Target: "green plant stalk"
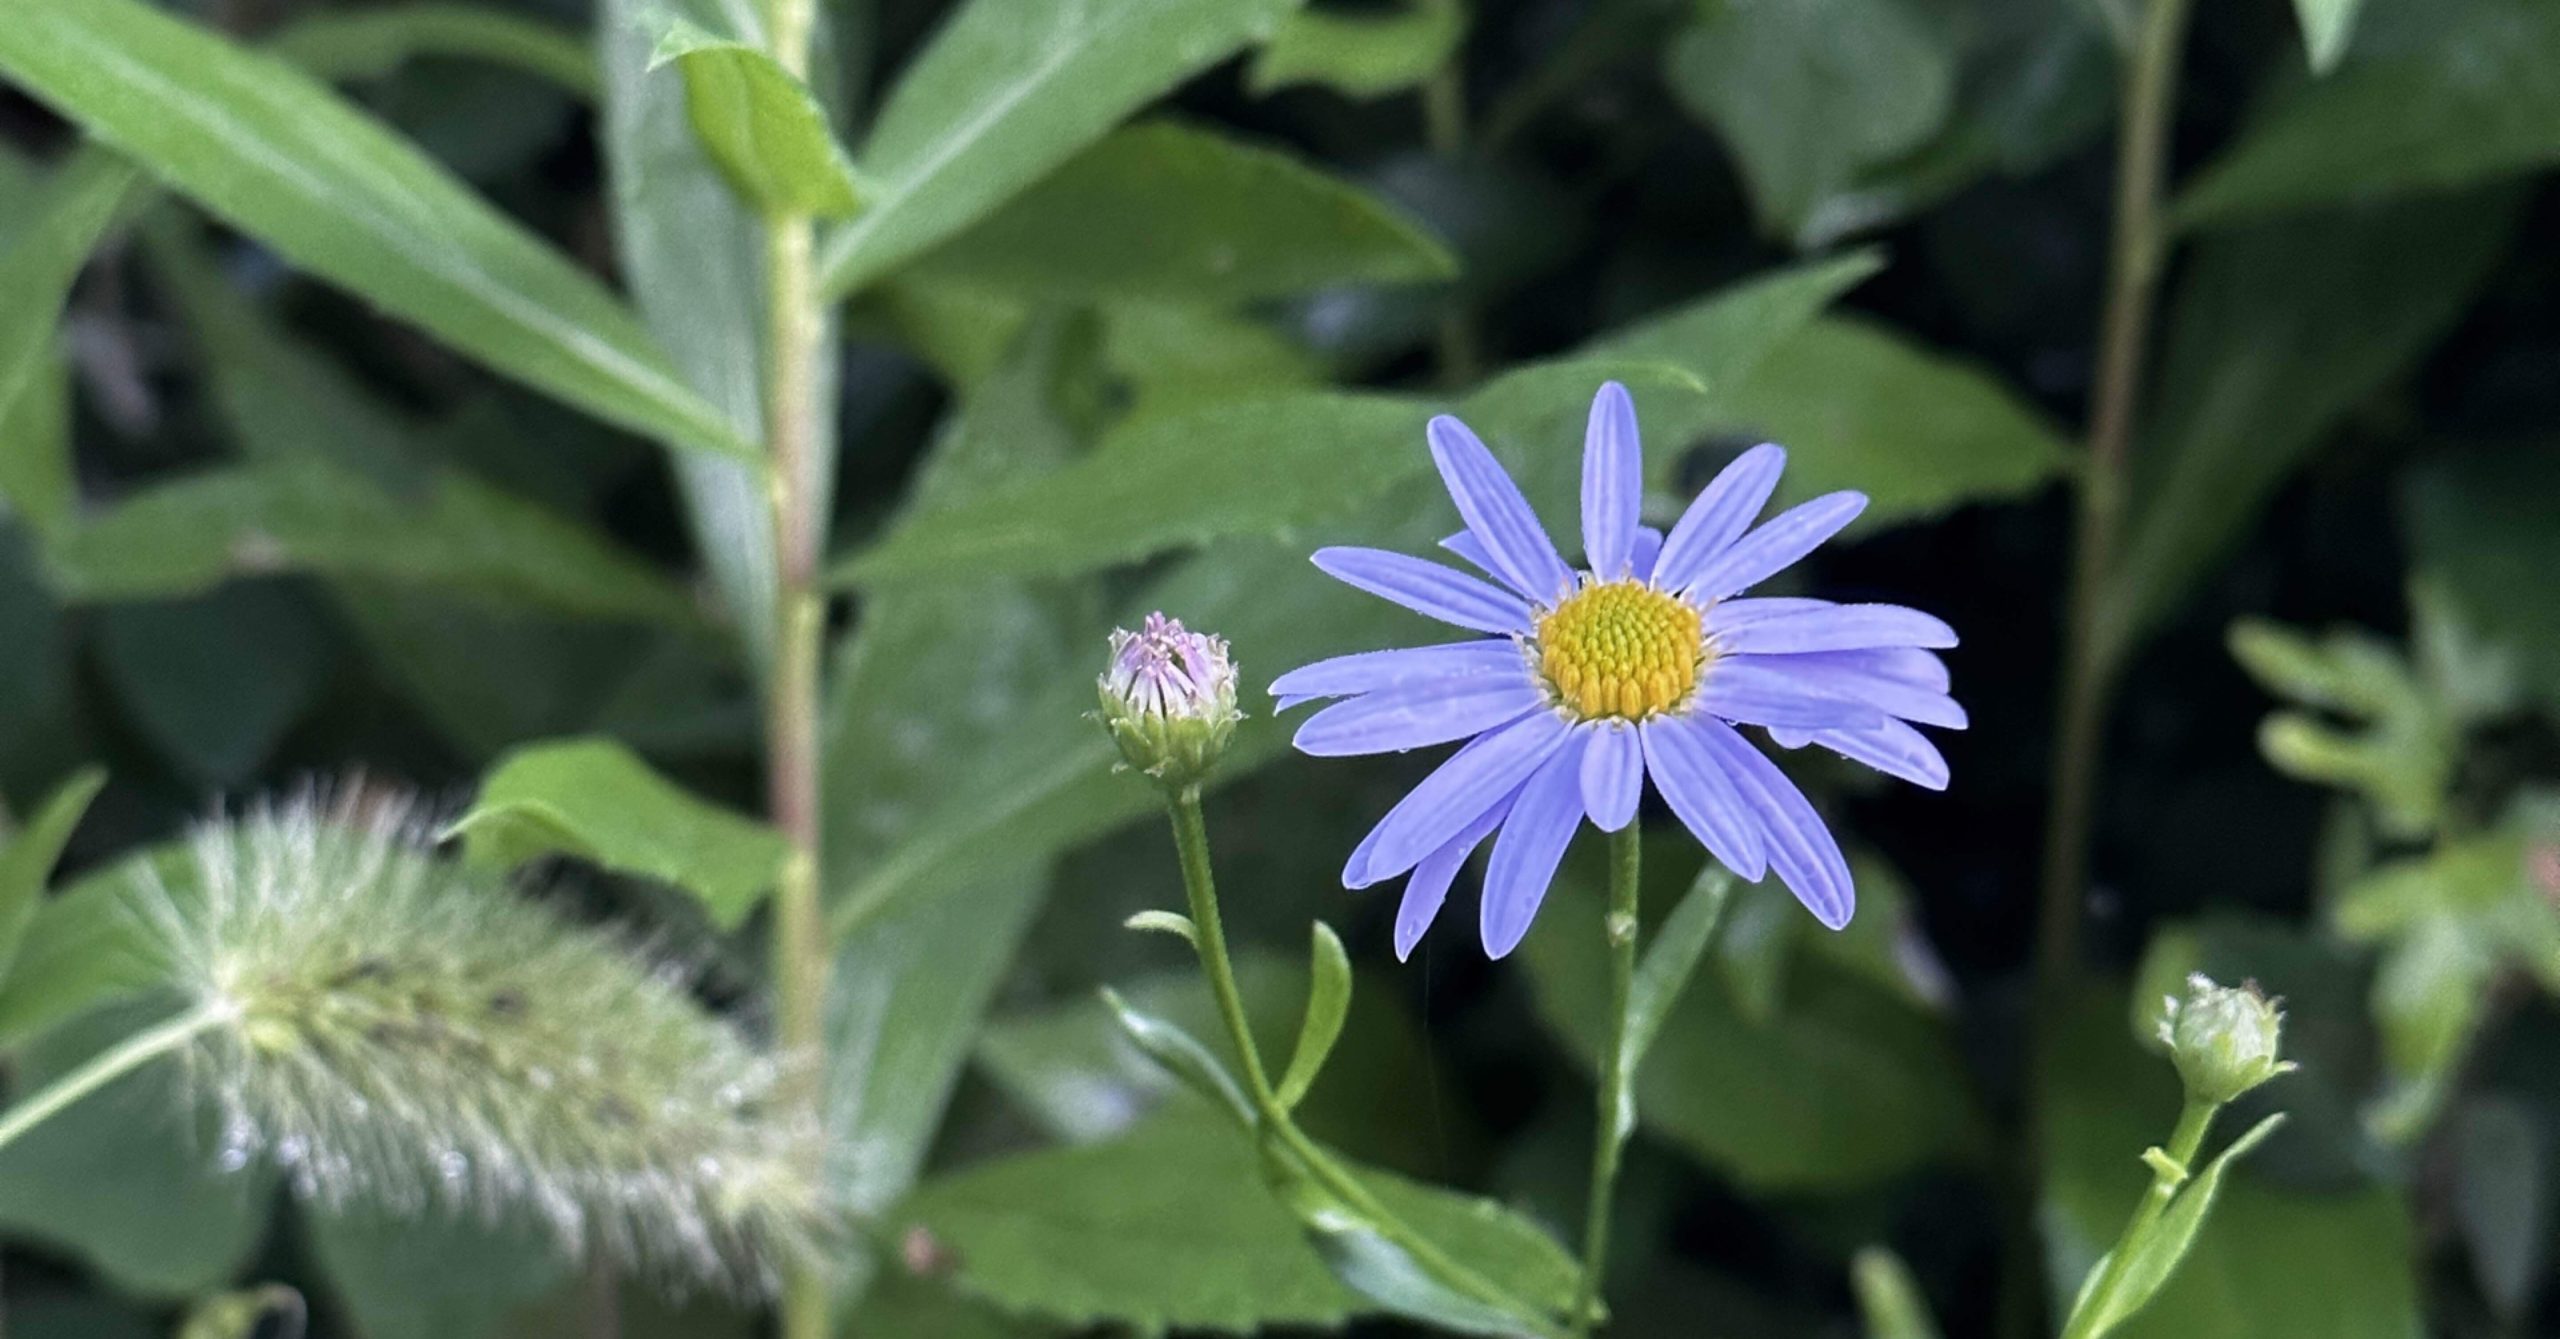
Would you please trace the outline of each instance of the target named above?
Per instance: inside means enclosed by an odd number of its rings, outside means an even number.
[[[1597,1322],[1614,1200],[1614,1190],[1624,1145],[1634,1124],[1632,1085],[1636,1057],[1632,1054],[1629,1007],[1637,959],[1641,866],[1640,825],[1631,821],[1611,839],[1611,876],[1604,930],[1611,957],[1609,1031],[1604,1040],[1596,1103],[1594,1140],[1585,1220],[1582,1280],[1572,1322],[1574,1336],[1588,1335]]]
[[[2040,918],[2039,971],[2048,987],[2066,978],[2077,958],[2093,805],[2113,687],[2124,651],[2125,634],[2107,596],[2123,528],[2129,458],[2166,239],[2161,217],[2167,138],[2191,0],[2153,0],[2147,7],[2122,105],[2109,284],[2100,333],[2099,362],[2081,484],[2063,678],[2056,727]]]
[[[1325,1189],[1358,1212],[1409,1257],[1481,1302],[1507,1307],[1507,1294],[1408,1226],[1388,1210],[1373,1193],[1301,1129],[1272,1086],[1253,1038],[1224,937],[1198,787],[1188,787],[1169,795],[1169,807],[1198,954],[1228,1035],[1244,1070],[1249,1095],[1264,1133],[1277,1139]]]
[[[97,1055],[0,1116],[0,1149],[6,1146],[73,1103],[152,1060],[179,1051],[199,1035],[225,1022],[230,1015],[220,1007],[204,1004],[136,1034]]]
[[[1463,43],[1450,53],[1450,59],[1421,86],[1420,93],[1426,143],[1435,155],[1453,160],[1466,152],[1467,116],[1464,82]],[[1453,285],[1449,295],[1449,308],[1441,317],[1436,334],[1435,356],[1439,378],[1444,386],[1454,388],[1472,384],[1482,373],[1482,357],[1472,312],[1465,307],[1463,297]]]
[[[793,1098],[815,1108],[822,1099],[825,1066],[823,1018],[831,962],[821,903],[820,686],[825,607],[819,576],[825,518],[818,483],[823,474],[824,436],[815,411],[825,317],[815,271],[815,224],[806,215],[779,215],[767,219],[766,423],[777,581],[775,648],[766,706],[769,807],[790,848],[775,894],[771,945],[779,1046],[805,1067]],[[786,1282],[780,1330],[785,1339],[832,1339],[831,1289],[812,1263],[803,1263]],[[770,53],[794,78],[807,78],[816,13],[815,0],[767,0]]]
[[[2154,1179],[2102,1267],[2098,1276],[2074,1310],[2061,1339],[2098,1339],[2097,1318],[2111,1311],[2103,1303],[2121,1286],[2131,1262],[2188,1176],[2218,1108],[2212,1102],[2187,1101],[2166,1150],[2175,1170],[2155,1167]]]

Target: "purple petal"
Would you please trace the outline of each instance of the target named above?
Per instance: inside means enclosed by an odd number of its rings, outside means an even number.
[[[1592,574],[1604,582],[1631,575],[1634,533],[1638,525],[1643,485],[1639,431],[1631,397],[1623,385],[1611,380],[1601,386],[1590,407],[1583,461],[1581,502],[1584,549]]]
[[[1824,926],[1836,930],[1846,925],[1854,912],[1854,888],[1845,858],[1813,806],[1777,767],[1730,728],[1716,721],[1697,722],[1701,737],[1726,771],[1759,823],[1772,867],[1793,893]]]
[[[1785,463],[1785,451],[1772,444],[1763,444],[1748,450],[1727,466],[1696,497],[1666,539],[1654,577],[1655,584],[1666,589],[1684,589],[1702,567],[1738,539],[1765,506],[1776,487]]]
[[[1657,584],[1669,589],[1686,590],[1694,600],[1715,600],[1739,592],[1794,564],[1853,521],[1867,505],[1864,494],[1845,491],[1826,495],[1787,510],[1737,541],[1698,568],[1686,582],[1672,582],[1657,576]]]
[[[1857,650],[1891,647],[1945,648],[1957,645],[1957,635],[1943,620],[1911,608],[1889,604],[1853,604],[1757,620],[1716,634],[1718,649],[1734,653],[1779,654]]]
[[[1431,452],[1455,505],[1484,549],[1492,570],[1531,600],[1551,601],[1570,589],[1573,578],[1542,525],[1512,479],[1471,430],[1455,418],[1444,415],[1431,420],[1428,431]]]
[[[1702,631],[1712,636],[1771,620],[1838,608],[1838,603],[1828,600],[1800,597],[1743,597],[1717,601],[1708,606],[1702,620]]]
[[[1565,720],[1555,712],[1540,711],[1476,738],[1433,771],[1384,816],[1365,844],[1367,859],[1346,868],[1346,887],[1361,887],[1407,871],[1515,787],[1565,743],[1568,730]]]
[[[1315,565],[1336,579],[1419,613],[1461,627],[1493,633],[1527,633],[1532,617],[1527,604],[1512,594],[1423,559],[1381,550],[1351,547],[1324,548],[1313,555]]]
[[[1631,550],[1631,574],[1639,581],[1651,581],[1664,540],[1663,534],[1659,529],[1649,526],[1638,526]]]
[[[1525,663],[1519,645],[1507,639],[1487,639],[1349,654],[1315,662],[1286,673],[1270,685],[1269,694],[1291,702],[1369,692],[1422,682],[1475,677],[1495,677],[1521,670]]]
[[[1637,729],[1626,722],[1602,722],[1586,728],[1591,740],[1583,748],[1580,776],[1585,811],[1595,826],[1606,832],[1618,832],[1634,819],[1642,796],[1644,772],[1642,747]]]
[[[1709,685],[1725,675],[1753,676],[1756,683],[1783,682],[1804,696],[1860,705],[1895,717],[1950,729],[1966,729],[1970,721],[1963,707],[1945,693],[1878,672],[1857,661],[1841,662],[1837,657],[1864,655],[1852,652],[1773,656],[1742,655],[1719,658],[1706,671]],[[1795,728],[1832,728],[1818,723],[1775,722]]]
[[[1452,881],[1470,855],[1510,812],[1514,797],[1506,796],[1415,866],[1401,898],[1394,927],[1394,948],[1399,961],[1409,960],[1411,952],[1438,914]]]
[[[1696,710],[1726,721],[1769,727],[1809,730],[1860,727],[1883,720],[1882,711],[1810,688],[1773,665],[1770,658],[1730,657],[1717,659],[1709,665],[1694,700]]]
[[[1301,752],[1314,756],[1353,756],[1410,750],[1467,738],[1517,719],[1543,705],[1544,693],[1523,667],[1506,678],[1485,677],[1429,681],[1353,697],[1335,703],[1307,719],[1292,741]]]
[[[1752,819],[1738,791],[1706,748],[1691,719],[1665,716],[1647,721],[1641,728],[1644,755],[1655,787],[1682,821],[1715,858],[1742,879],[1756,882],[1765,874],[1766,856],[1758,824]]]
[[[1564,853],[1583,817],[1578,750],[1564,749],[1550,756],[1522,788],[1495,841],[1486,872],[1480,911],[1480,931],[1486,954],[1497,960],[1509,954],[1525,936]]]
[[[1767,733],[1773,742],[1788,750],[1798,750],[1812,743],[1818,732],[1786,727],[1767,727]]]
[[[1439,546],[1490,576],[1501,579],[1489,554],[1471,531],[1462,530],[1438,542]]]
[[[1930,651],[1914,648],[1873,648],[1863,650],[1806,654],[1788,658],[1793,665],[1826,664],[1906,685],[1944,694],[1951,687],[1951,677],[1943,659]]]
[[[1849,759],[1930,790],[1945,791],[1949,781],[1949,769],[1941,752],[1921,733],[1902,721],[1888,720],[1878,725],[1855,731],[1824,730],[1813,734],[1810,740]]]

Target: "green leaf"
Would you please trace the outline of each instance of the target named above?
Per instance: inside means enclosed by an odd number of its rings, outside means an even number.
[[[1665,55],[1665,76],[1681,104],[1721,133],[1736,158],[1762,230],[1774,238],[1803,241],[1837,231],[1821,216],[1827,202],[1848,187],[1861,169],[1886,161],[1924,142],[1953,109],[1956,56],[1942,30],[1896,0],[1743,0],[1715,7],[1676,36]]]
[[[1623,1042],[1630,1079],[1658,1039],[1664,1023],[1697,970],[1720,925],[1736,881],[1720,864],[1712,861],[1703,866],[1689,888],[1655,932],[1642,955],[1630,987]]]
[[[787,842],[767,825],[705,802],[665,779],[624,746],[611,740],[585,739],[530,744],[508,754],[485,778],[473,807],[449,827],[444,835],[462,837],[468,860],[507,869],[547,855],[568,854],[616,872],[650,878],[685,890],[698,898],[718,928],[737,927],[775,884],[788,851]]]
[[[42,901],[26,931],[10,974],[0,980],[0,1050],[15,1047],[86,1011],[167,984],[151,965],[148,914],[152,897],[186,898],[198,895],[192,865],[181,846],[145,850],[80,876],[57,895]]]
[[[1962,1091],[1943,1081],[1958,1061],[1943,1023],[1870,981],[1808,952],[1789,964],[1783,996],[1771,1017],[1756,1020],[1737,1008],[1728,989],[1690,989],[1673,1006],[1638,1084],[1636,1108],[1644,1125],[1758,1192],[1838,1191],[1863,1186],[1972,1149],[1978,1118]],[[1559,874],[1545,913],[1523,946],[1539,1017],[1585,1067],[1595,1073],[1607,1007],[1607,955],[1600,935],[1573,932],[1598,923],[1603,875],[1596,845],[1586,843]],[[1649,861],[1648,885],[1660,896],[1685,885],[1694,866],[1670,859]]]
[[[120,1077],[0,1150],[0,1229],[14,1238],[41,1242],[77,1258],[117,1289],[163,1299],[194,1296],[231,1281],[253,1253],[267,1218],[276,1178],[263,1169],[219,1166],[223,1142],[218,1120],[191,1105],[188,1079],[179,1063],[165,1059]],[[13,1074],[20,1092],[35,1091],[154,1019],[132,1010],[113,1010],[77,1020],[22,1051]],[[8,987],[30,984],[22,973]]]
[[[2334,70],[2345,53],[2362,0],[2294,0],[2294,6],[2301,29],[2309,65],[2315,73],[2325,74]]]
[[[2550,524],[2553,506],[2560,505],[2560,453],[2546,440],[2507,449],[2476,449],[2431,460],[2413,471],[2405,489],[2403,512],[2418,568],[2431,589],[2439,590],[2458,618],[2516,656],[2520,673],[2548,711],[2560,711],[2560,602],[2542,597],[2545,574],[2560,568],[2560,531]]]
[[[1078,600],[1071,592],[1009,583],[980,583],[930,595],[888,593],[868,602],[836,660],[823,735],[824,887],[833,896],[905,837],[923,814],[966,797],[968,761],[1000,741],[1023,704],[1084,673],[1067,629]],[[948,898],[914,901],[870,922],[839,942],[825,1032],[833,1057],[827,1110],[830,1180],[853,1212],[880,1217],[895,1208],[922,1168],[983,1017],[1048,891],[1049,851],[1027,847],[992,853]],[[1000,480],[1038,473],[1078,449],[1080,433],[1067,406],[1080,396],[1091,351],[1079,322],[1042,321],[1022,331],[996,371],[972,390],[910,490],[910,506],[966,497]]]
[[[327,628],[313,602],[278,582],[232,584],[188,600],[111,605],[98,621],[98,648],[103,669],[137,726],[184,775],[211,788],[226,789],[247,782],[327,685],[334,658]]]
[[[1091,683],[1073,674],[1017,699],[950,797],[920,808],[900,837],[833,889],[832,923],[842,932],[901,899],[949,890],[1002,856],[1054,852],[1156,808],[1150,790],[1111,773],[1114,751],[1090,721]],[[1443,499],[1426,496],[1418,476],[1359,515],[1285,542],[1233,541],[1173,568],[1118,609],[1122,623],[1161,608],[1227,637],[1258,675],[1350,650],[1375,648],[1419,633],[1421,620],[1323,580],[1307,568],[1306,553],[1331,539],[1423,551],[1456,527]],[[1861,253],[1762,276],[1592,343],[1584,357],[1696,367],[1710,380],[1723,368],[1745,369],[1875,265]],[[1532,501],[1550,516],[1573,516],[1588,393],[1519,421],[1480,420],[1472,425],[1523,471]],[[1218,780],[1239,778],[1285,752],[1289,729],[1264,715],[1247,718],[1221,764]],[[1645,419],[1656,440],[1681,441],[1679,404],[1704,398],[1675,396]],[[1096,621],[1079,644],[1098,649],[1110,623]]]
[[[24,828],[10,835],[0,847],[0,981],[6,980],[43,898],[53,866],[106,778],[103,768],[89,767],[71,777],[56,788]]]
[[[1259,96],[1297,85],[1321,85],[1356,99],[1374,99],[1422,85],[1451,62],[1466,34],[1467,14],[1461,0],[1408,0],[1386,13],[1309,8],[1290,14],[1254,58],[1245,77],[1248,89]]]
[[[1124,928],[1134,930],[1174,935],[1193,945],[1197,945],[1197,928],[1187,916],[1162,910],[1148,910],[1131,915],[1124,923]]]
[[[67,598],[88,601],[158,599],[203,593],[234,577],[302,571],[461,591],[579,614],[693,629],[702,625],[686,591],[668,578],[578,525],[462,473],[433,476],[410,497],[387,493],[370,480],[329,461],[305,458],[210,470],[144,490],[62,535],[47,551],[48,566]]]
[[[2425,690],[2399,650],[2368,634],[2342,628],[2317,641],[2271,623],[2244,619],[2233,625],[2228,638],[2235,660],[2267,689],[2327,715],[2282,711],[2265,719],[2258,734],[2261,751],[2274,768],[2298,779],[2350,789],[2366,797],[2383,828],[2397,837],[2419,838],[2434,832],[2460,755],[2461,725],[2452,712]],[[2333,723],[2327,716],[2343,717],[2354,729]]]
[[[1276,534],[1342,517],[1429,470],[1423,427],[1436,408],[1431,402],[1384,394],[1305,391],[1231,402],[1128,424],[1112,433],[1092,455],[1064,469],[951,509],[926,511],[909,520],[878,547],[836,567],[839,580],[877,584],[995,575],[1068,574],[1145,557],[1163,549],[1238,534]],[[1679,368],[1655,363],[1567,360],[1514,371],[1453,406],[1459,416],[1480,427],[1587,402],[1593,390],[1613,376],[1636,383],[1636,391],[1693,391],[1696,381]]]
[[[666,7],[658,0],[600,0],[596,25],[604,88],[600,137],[613,194],[611,215],[618,259],[648,327],[669,354],[684,381],[713,405],[742,440],[762,440],[764,413],[760,351],[768,328],[764,305],[764,228],[732,190],[695,132],[678,82],[648,76],[654,17]],[[762,471],[752,463],[681,451],[673,459],[698,553],[736,627],[736,639],[759,665],[775,642],[772,508]],[[832,340],[818,365],[836,362]]]
[[[1446,279],[1456,274],[1456,262],[1441,243],[1401,211],[1369,192],[1276,150],[1254,146],[1205,128],[1160,120],[1121,129],[1105,137],[916,263],[921,276],[1027,297],[1091,301],[1137,300],[1227,306],[1335,285]]]
[[[12,419],[14,406],[53,358],[54,330],[73,284],[104,233],[133,192],[138,176],[131,165],[107,153],[87,152],[77,156],[45,183],[27,222],[16,228],[17,237],[0,256],[0,291],[11,296],[0,308],[0,422]],[[13,481],[27,477],[26,471],[45,468],[35,460],[11,461],[4,474]],[[13,458],[35,445],[18,446],[12,437],[6,453]],[[5,37],[0,37],[0,62],[5,62]]]
[[[1902,1259],[1888,1248],[1873,1246],[1860,1249],[1852,1261],[1852,1282],[1864,1321],[1866,1339],[1939,1339],[1940,1333],[1929,1311],[1927,1301]]]
[[[2351,411],[2408,370],[2457,318],[2508,245],[2518,216],[2513,195],[2451,201],[2416,201],[2295,223],[2266,225],[2217,237],[2196,248],[2167,313],[2166,355],[2150,403],[2159,407],[2139,447],[2123,562],[2102,614],[2110,661],[2163,618],[2251,523],[2275,491]]]
[[[1148,1332],[1176,1329],[1248,1330],[1276,1326],[1334,1327],[1379,1308],[1338,1282],[1302,1235],[1299,1221],[1269,1190],[1251,1141],[1223,1121],[1159,1118],[1112,1142],[1038,1152],[975,1167],[925,1183],[901,1217],[952,1258],[961,1287],[1010,1311],[1080,1326],[1113,1323]],[[1369,1191],[1446,1251],[1542,1300],[1570,1301],[1574,1266],[1542,1233],[1495,1205],[1374,1172],[1356,1173]]]
[[[1082,1327],[1109,1324],[1154,1334],[1170,1329],[1207,1329],[1238,1333],[1271,1326],[1335,1327],[1370,1309],[1334,1279],[1300,1235],[1297,1220],[1264,1188],[1251,1141],[1226,1122],[1160,1119],[1108,1143],[1036,1152],[973,1167],[925,1182],[900,1216],[904,1227],[921,1230],[954,1261],[961,1287],[1009,1311]]]
[[[1752,370],[1724,383],[1714,399],[1716,427],[1783,444],[1789,451],[1789,467],[1776,505],[1784,506],[1836,487],[1854,486],[1871,498],[1861,523],[1870,528],[1932,517],[1960,505],[2028,497],[2065,472],[2075,458],[2050,420],[1989,374],[1870,321],[1838,316],[1817,318],[1769,351]]]
[[[770,215],[845,218],[861,208],[861,193],[849,158],[836,140],[825,109],[807,87],[758,46],[716,36],[680,18],[672,20],[650,61],[652,69],[672,63],[682,72],[692,124],[714,161],[744,198]]]
[[[598,79],[594,60],[575,30],[491,7],[416,1],[366,10],[305,14],[280,31],[266,45],[276,55],[330,81],[383,78],[409,61],[423,57],[469,58],[525,71],[590,100],[597,96]]]
[[[869,209],[829,237],[823,250],[825,288],[838,296],[863,287],[971,224],[1096,140],[1136,109],[1272,31],[1297,0],[1140,0],[1097,6],[1066,0],[971,0],[950,17],[889,93],[856,160],[876,186]]]
[[[2320,1191],[2289,1192],[2254,1183],[2244,1176],[2225,1184],[2182,1265],[2143,1311],[2116,1331],[2113,1339],[2404,1339],[2422,1332],[2409,1212],[2399,1195],[2388,1188],[2357,1184]],[[2049,1046],[2039,1065],[2049,1132],[2044,1144],[2044,1197],[2039,1214],[2058,1314],[2070,1308],[2071,1293],[2112,1243],[2152,1177],[2137,1153],[2159,1140],[2180,1107],[2177,1079],[2168,1065],[2136,1049],[2124,1026],[2125,1002],[2120,990],[2105,990],[2056,1003]]]
[[[1318,919],[1311,932],[1310,970],[1311,982],[1299,1036],[1287,1068],[1276,1090],[1283,1109],[1294,1109],[1321,1073],[1341,1034],[1348,1012],[1352,986],[1351,966],[1340,940],[1330,926]]]
[[[406,318],[498,370],[617,424],[691,446],[748,455],[754,450],[675,377],[638,323],[601,285],[469,192],[414,147],[288,63],[235,45],[136,0],[22,0],[0,33],[0,68],[35,96],[292,261]]]
[[[0,479],[0,521],[16,518],[39,537],[57,533],[73,519],[78,501],[72,454],[69,370],[59,353],[47,351],[36,356],[14,401],[0,411]]]
[[[2447,192],[2560,163],[2560,86],[2548,74],[2560,54],[2560,12],[2538,0],[2449,0],[2441,4],[2405,7],[2408,20],[2383,33],[2379,11],[2366,25],[2368,35],[2324,78],[2294,80],[2266,99],[2235,146],[2201,171],[2173,206],[2172,221],[2182,226],[2216,226],[2254,216],[2405,195]],[[2296,0],[2299,6],[2351,11],[2356,7],[2333,0]]]
[[[1254,1130],[1259,1118],[1241,1085],[1220,1058],[1182,1026],[1132,1008],[1115,990],[1105,987],[1100,996],[1119,1028],[1138,1049],[1168,1074],[1235,1120],[1241,1130]]]
[[[2225,1171],[2284,1123],[2283,1113],[2269,1115],[2230,1144],[2199,1173],[2182,1186],[2149,1233],[2136,1247],[2114,1289],[2101,1299],[2084,1294],[2083,1306],[2092,1306],[2087,1333],[2094,1339],[2113,1333],[2148,1304],[2184,1259],[2219,1195]],[[2067,1328],[2076,1331],[2082,1320],[2076,1308]]]

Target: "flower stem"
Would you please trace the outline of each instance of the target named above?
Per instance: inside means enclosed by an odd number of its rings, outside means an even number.
[[[2094,797],[2113,685],[2126,635],[2106,596],[2123,528],[2127,470],[2165,242],[2160,216],[2165,174],[2166,142],[2191,0],[2152,0],[2148,7],[2123,95],[2110,272],[2079,507],[2063,682],[2058,713],[2042,891],[2039,971],[2048,985],[2064,978],[2077,960]]]
[[[2166,1152],[2175,1170],[2157,1168],[2143,1199],[2102,1266],[2099,1275],[2074,1310],[2061,1339],[2098,1339],[2101,1319],[2114,1311],[2107,1303],[2123,1282],[2135,1257],[2193,1167],[2198,1152],[2218,1108],[2213,1103],[2188,1100],[2185,1105]]]
[[[1518,1305],[1506,1292],[1405,1224],[1328,1151],[1301,1130],[1271,1084],[1254,1042],[1224,936],[1198,789],[1190,786],[1170,795],[1169,806],[1198,953],[1223,1022],[1241,1064],[1261,1133],[1280,1142],[1321,1186],[1418,1265],[1479,1302],[1516,1313]]]
[[[1597,1092],[1591,1174],[1585,1218],[1583,1267],[1580,1292],[1572,1320],[1574,1336],[1588,1335],[1597,1323],[1617,1176],[1623,1147],[1633,1125],[1632,1066],[1629,1006],[1637,958],[1641,863],[1639,825],[1632,821],[1612,837],[1609,900],[1604,927],[1611,958],[1609,1030],[1603,1041],[1601,1077]]]
[[[202,1033],[222,1023],[229,1015],[217,1005],[202,1005],[129,1037],[94,1057],[0,1116],[0,1148],[4,1148],[22,1135],[85,1096],[154,1059],[178,1051]]]

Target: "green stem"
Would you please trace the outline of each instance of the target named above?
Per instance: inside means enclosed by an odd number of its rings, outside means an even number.
[[[1188,787],[1170,795],[1169,806],[1197,950],[1225,1028],[1239,1058],[1262,1132],[1278,1139],[1322,1187],[1354,1211],[1416,1263],[1482,1303],[1510,1312],[1518,1308],[1510,1295],[1412,1229],[1390,1211],[1330,1153],[1302,1131],[1272,1085],[1254,1042],[1224,936],[1198,788]]]
[[[202,1033],[224,1022],[230,1016],[225,1009],[208,1003],[132,1036],[92,1058],[0,1116],[0,1148],[5,1148],[22,1135],[85,1096],[154,1059],[178,1051]]]
[[[2077,960],[2092,809],[2104,742],[2104,726],[2125,636],[2107,607],[2107,583],[2113,574],[2125,511],[2126,476],[2165,241],[2161,218],[2167,136],[2191,0],[2151,0],[2123,96],[2110,275],[2079,506],[2063,684],[2058,714],[2043,881],[2039,968],[2048,985],[2064,979]]]
[[[1604,929],[1611,956],[1609,1030],[1603,1042],[1590,1181],[1585,1217],[1583,1271],[1571,1332],[1577,1337],[1589,1334],[1596,1323],[1606,1265],[1615,1186],[1623,1148],[1633,1125],[1632,1069],[1635,1061],[1630,1045],[1629,1006],[1636,964],[1639,926],[1641,855],[1639,825],[1632,822],[1612,837],[1609,900]]]
[[[1420,89],[1426,141],[1433,154],[1453,160],[1466,151],[1467,122],[1462,49],[1453,51],[1449,60]],[[1473,319],[1462,294],[1453,285],[1436,333],[1436,358],[1441,384],[1454,388],[1469,385],[1481,375],[1482,355]]]
[[[2061,1339],[2097,1339],[2100,1319],[2113,1310],[2105,1303],[2123,1283],[2133,1260],[2192,1169],[2199,1150],[2218,1108],[2212,1103],[2189,1100],[2185,1105],[2166,1151],[2177,1172],[2155,1170],[2154,1179],[2083,1300],[2075,1309]]]

